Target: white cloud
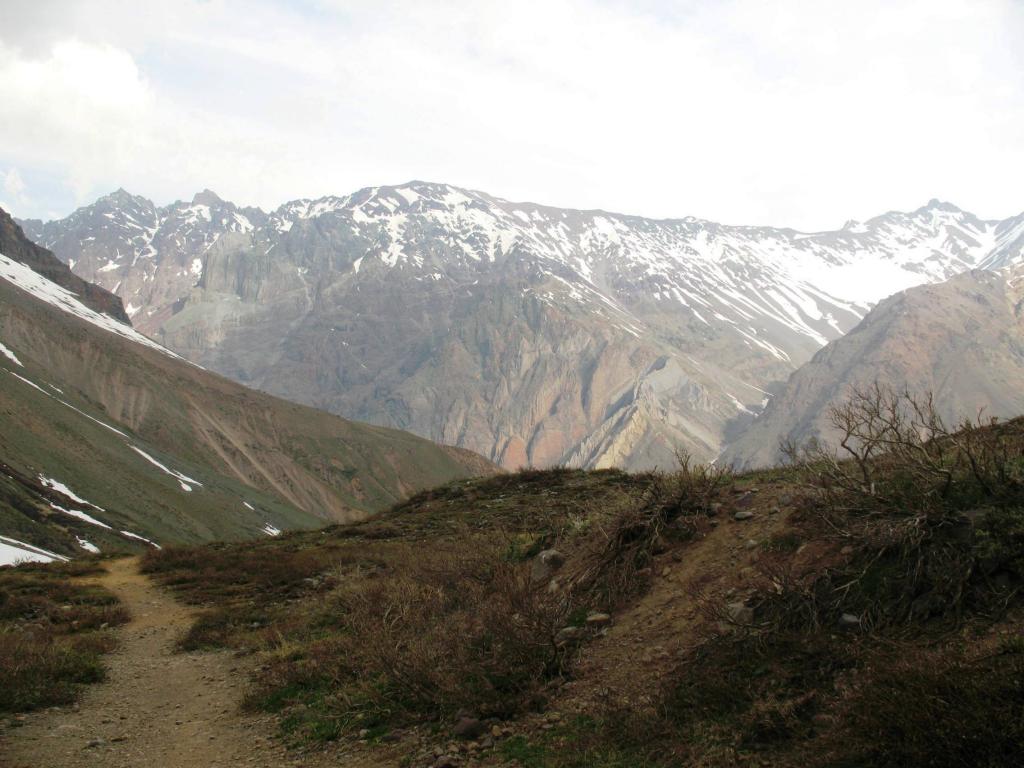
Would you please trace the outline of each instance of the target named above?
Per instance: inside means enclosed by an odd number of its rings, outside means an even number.
[[[17,210],[29,207],[32,201],[27,197],[25,184],[17,168],[12,168],[5,171],[0,168],[0,189],[3,196],[0,200],[0,208],[7,210]]]
[[[291,197],[347,192],[361,186],[425,178],[480,188],[505,197],[662,216],[698,215],[719,220],[823,228],[939,196],[993,217],[1023,209],[1014,182],[1024,163],[1020,6],[1008,0],[717,1],[641,4],[595,0],[508,3],[470,2],[315,3],[301,12],[273,3],[207,2],[111,4],[44,4],[19,27],[0,33],[0,95],[6,114],[0,125],[0,162],[60,174],[79,203],[119,185],[163,201],[209,186],[235,201],[271,207]]]

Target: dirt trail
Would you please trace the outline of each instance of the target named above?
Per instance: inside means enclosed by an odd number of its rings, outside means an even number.
[[[119,631],[121,647],[107,659],[108,681],[87,688],[77,708],[53,709],[27,715],[23,727],[8,729],[0,740],[0,765],[11,768],[76,768],[80,766],[167,768],[208,768],[242,766],[265,768],[287,765],[320,766],[329,756],[288,754],[272,737],[276,727],[272,719],[244,716],[239,710],[251,662],[224,652],[176,653],[174,643],[189,626],[195,614],[138,572],[138,561],[133,557],[108,563],[109,572],[97,580],[117,595],[131,612],[132,621]],[[338,765],[336,754],[331,764]]]

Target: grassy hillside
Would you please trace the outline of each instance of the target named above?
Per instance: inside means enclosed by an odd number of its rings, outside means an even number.
[[[278,714],[283,735],[292,744],[337,742],[408,766],[495,765],[552,768],[663,766],[1012,766],[1024,750],[1024,421],[921,438],[920,424],[910,419],[877,435],[889,446],[860,463],[813,451],[792,467],[736,476],[688,466],[666,476],[556,470],[458,482],[419,495],[372,521],[251,544],[167,550],[147,556],[147,570],[206,611],[182,644],[187,647],[227,647],[264,655],[248,706]]]
[[[413,491],[455,478],[494,470],[487,462],[467,452],[442,447],[405,433],[354,423],[246,389],[177,358],[103,330],[34,297],[0,279],[0,341],[8,352],[0,357],[0,460],[7,469],[0,476],[0,534],[63,554],[81,553],[78,536],[103,550],[139,548],[141,542],[119,533],[124,530],[161,543],[240,539],[266,535],[265,531],[317,527],[329,521],[358,519],[394,503]],[[85,513],[111,527],[105,528],[59,511],[54,506]]]

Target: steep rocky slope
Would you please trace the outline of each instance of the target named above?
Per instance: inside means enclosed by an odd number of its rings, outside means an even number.
[[[938,284],[909,289],[881,302],[847,335],[827,345],[795,373],[762,414],[726,449],[722,460],[742,466],[766,466],[781,460],[780,443],[786,439],[801,444],[815,437],[831,443],[836,433],[828,422],[828,407],[843,401],[854,387],[869,385],[876,381],[898,389],[906,387],[913,393],[933,393],[941,415],[951,426],[964,418],[975,418],[982,410],[987,416],[1012,417],[1024,412],[1024,272],[1019,268],[1005,272],[972,271]]]
[[[68,265],[58,259],[50,252],[25,238],[19,226],[7,212],[0,209],[0,252],[17,262],[24,264],[43,277],[78,296],[84,305],[100,313],[105,314],[122,323],[129,323],[120,298],[102,287],[86,281],[73,272]]]
[[[486,461],[461,449],[440,447],[410,434],[349,421],[247,389],[183,360],[117,320],[87,307],[74,295],[15,258],[0,253],[0,533],[14,541],[66,555],[92,547],[116,549],[148,538],[162,543],[273,535],[281,530],[360,518],[436,481],[493,471]]]
[[[365,189],[348,196],[291,202],[268,214],[227,204],[209,192],[163,208],[120,191],[58,222],[26,224],[80,274],[122,295],[138,327],[190,359],[251,386],[353,418],[400,428],[472,449],[503,465],[668,466],[677,447],[708,459],[718,454],[729,429],[757,415],[773,387],[827,343],[855,326],[875,301],[910,286],[942,280],[979,265],[1000,267],[1019,258],[1024,220],[985,221],[938,200],[910,213],[893,212],[831,232],[807,233],[764,227],[727,226],[697,219],[661,220],[511,202],[444,184],[415,183]]]

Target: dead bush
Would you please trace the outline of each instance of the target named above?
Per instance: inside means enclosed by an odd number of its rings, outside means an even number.
[[[842,613],[856,614],[863,628],[908,627],[939,617],[960,621],[968,611],[976,613],[1005,608],[1020,589],[1022,564],[1012,555],[1024,538],[1024,438],[1019,420],[1008,424],[984,424],[981,418],[950,431],[938,415],[932,397],[894,391],[877,384],[854,392],[847,402],[832,409],[830,419],[839,434],[840,453],[815,444],[790,454],[798,462],[808,483],[818,492],[818,511],[829,535],[859,544],[847,564],[817,574],[813,584],[804,584],[769,601],[777,622],[792,627],[795,621],[834,624]]]
[[[0,681],[0,711],[20,711],[73,702],[81,685],[101,680],[104,674],[101,656],[114,648],[114,637],[107,629],[128,621],[128,614],[112,594],[98,586],[71,582],[68,576],[95,572],[96,566],[92,563],[83,565],[30,566],[0,570]]]
[[[567,649],[554,639],[566,620],[564,601],[530,577],[528,564],[509,562],[499,544],[481,540],[455,550],[426,553],[403,568],[341,587],[332,596],[329,610],[336,615],[331,635],[294,654],[281,654],[251,702],[261,707],[282,705],[282,691],[294,691],[287,705],[306,702],[310,731],[338,734],[354,723],[366,728],[369,721],[390,723],[446,717],[463,708],[480,716],[510,716],[532,706],[544,682],[564,673]],[[311,695],[317,703],[309,708]]]
[[[720,493],[731,484],[732,477],[727,468],[695,463],[688,454],[680,453],[678,470],[670,474],[651,474],[648,486],[639,501],[632,500],[621,508],[613,518],[608,532],[599,532],[591,548],[570,580],[576,600],[613,609],[625,599],[634,595],[646,585],[645,575],[658,543],[670,537],[687,538],[693,534],[697,519],[708,512]]]
[[[833,717],[838,725],[817,748],[812,764],[840,768],[901,768],[905,766],[929,766],[933,768],[1007,768],[1018,765],[1024,752],[1024,658],[1017,647],[1007,646],[985,657],[972,659],[948,650],[908,656],[890,653],[874,659],[861,676],[862,680],[837,707]]]
[[[853,512],[917,517],[967,509],[980,504],[1019,504],[1024,497],[1024,441],[1019,421],[1003,426],[990,419],[987,424],[980,413],[973,421],[965,420],[951,430],[939,416],[932,394],[917,395],[876,384],[854,390],[846,401],[829,409],[829,422],[837,433],[838,451],[816,440],[806,446],[783,445],[787,456],[801,467],[830,509],[843,513]]]

